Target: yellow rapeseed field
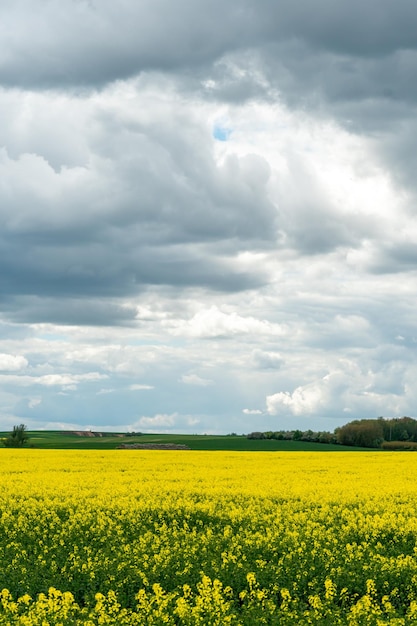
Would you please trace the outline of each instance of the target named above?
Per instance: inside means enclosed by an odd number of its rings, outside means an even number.
[[[3,450],[0,458],[0,625],[156,625],[253,626],[259,624],[295,625],[405,625],[417,623],[417,456],[412,453],[354,452],[303,453],[155,451],[137,450],[98,451]]]

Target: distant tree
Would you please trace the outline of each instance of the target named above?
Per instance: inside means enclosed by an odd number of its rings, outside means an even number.
[[[255,431],[250,433],[247,436],[248,439],[257,439],[255,440],[261,439],[265,439],[265,435],[263,432]]]
[[[302,440],[310,442],[315,440],[317,433],[315,433],[310,429],[308,430],[303,432],[302,435]]]
[[[400,418],[395,418],[383,420],[384,438],[387,441],[417,441],[417,421],[410,417],[405,416]]]
[[[15,448],[19,448],[23,447],[26,442],[28,442],[29,438],[26,427],[23,423],[19,425],[15,425],[12,432],[3,442],[6,447]]]
[[[337,438],[335,434],[327,431],[321,431],[316,434],[318,435],[317,436],[316,441],[320,443],[333,444],[334,444],[338,443]]]
[[[338,443],[343,445],[376,448],[380,446],[384,439],[383,426],[381,419],[365,419],[361,420],[355,420],[335,430]]]
[[[340,427],[336,428],[334,432],[338,443],[342,445],[353,446],[355,445],[355,427],[352,423],[348,423]]]

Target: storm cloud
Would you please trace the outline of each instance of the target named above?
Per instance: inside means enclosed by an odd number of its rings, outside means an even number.
[[[416,9],[412,1],[312,2],[151,0],[140,2],[18,0],[0,8],[0,266],[1,404],[5,427],[18,421],[33,427],[79,427],[218,432],[289,428],[332,429],[350,418],[414,413],[417,330],[414,319],[417,251],[415,121],[417,52]]]

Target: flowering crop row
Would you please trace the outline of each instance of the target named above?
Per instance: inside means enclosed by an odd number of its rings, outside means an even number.
[[[253,626],[257,624],[377,626],[417,624],[417,456],[409,453],[269,453],[215,452],[2,450],[0,456],[0,589],[0,625],[156,625]]]

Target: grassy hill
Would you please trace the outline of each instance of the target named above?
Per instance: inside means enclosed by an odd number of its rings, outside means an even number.
[[[148,434],[129,436],[125,433],[110,433],[102,432],[98,435],[93,433],[76,434],[75,432],[55,431],[28,431],[30,446],[43,449],[114,449],[123,443],[131,444],[136,443],[167,443],[184,444],[193,450],[266,451],[351,451],[355,450],[362,451],[367,449],[338,445],[297,441],[275,440],[251,440],[245,436],[229,435]],[[9,432],[0,432],[0,438],[6,437]]]

